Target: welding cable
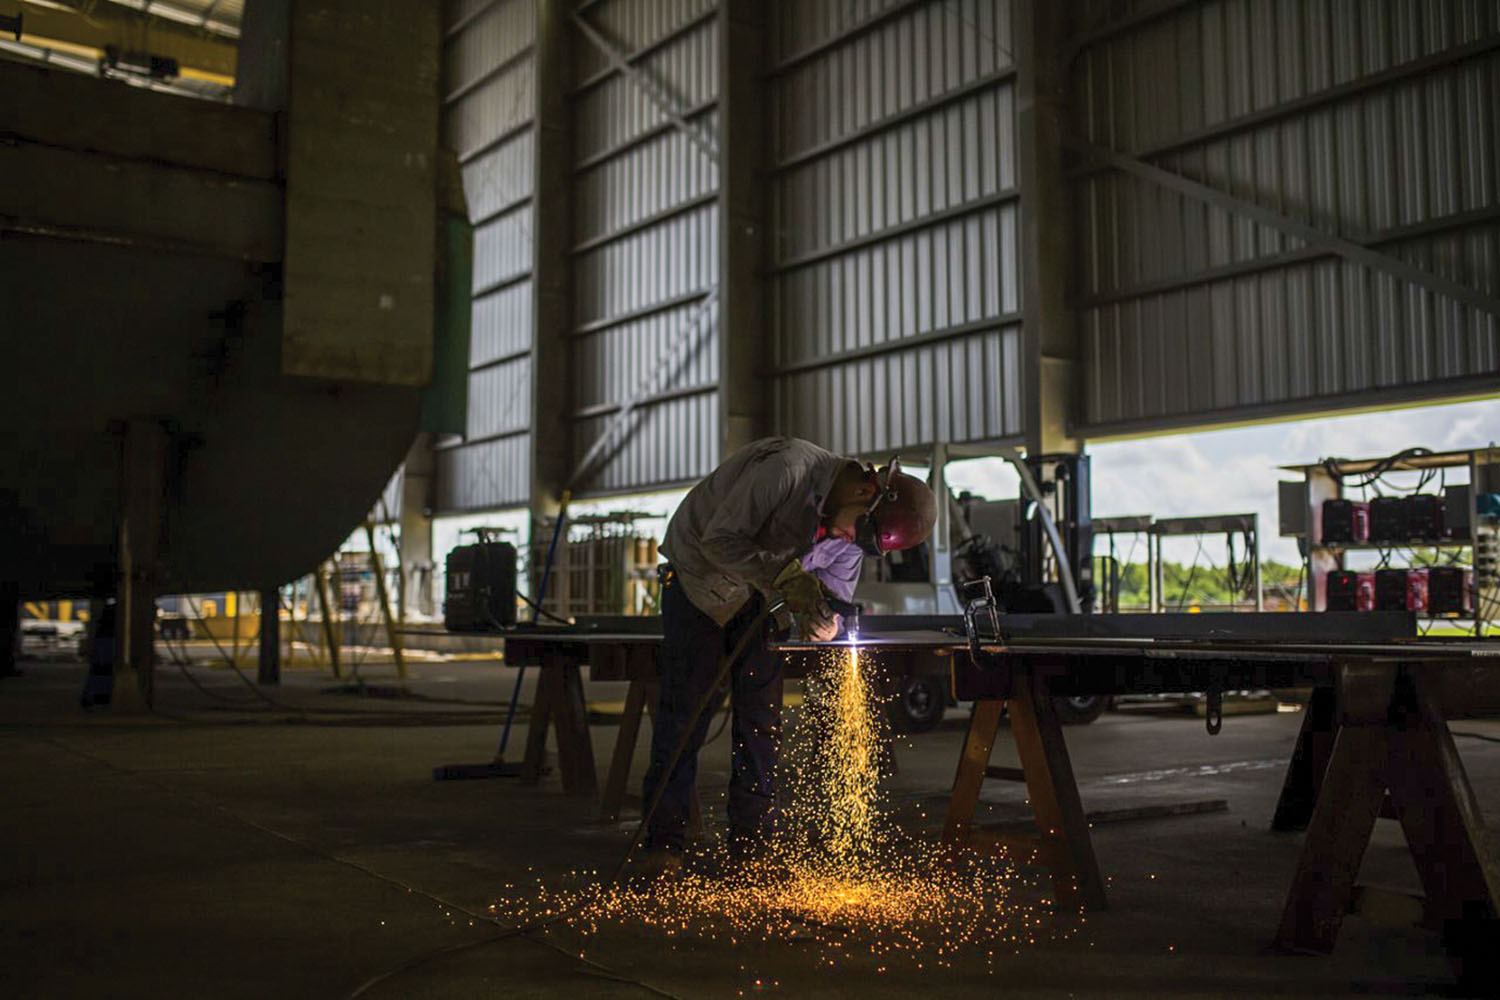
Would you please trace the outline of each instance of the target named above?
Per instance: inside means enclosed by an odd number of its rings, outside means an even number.
[[[567,517],[572,492],[564,489],[560,498],[560,505],[535,601],[527,601],[533,608],[532,624],[536,624],[545,602],[559,542]],[[526,671],[526,663],[517,664],[517,673],[510,699],[509,707],[494,759],[500,762],[506,752]],[[488,604],[486,600],[486,612],[488,615]]]
[[[1426,447],[1411,447],[1379,460],[1364,475],[1364,479],[1354,485],[1360,488],[1371,486],[1381,481],[1382,477],[1392,470],[1394,465],[1407,458],[1429,456],[1434,453]],[[1342,483],[1347,475],[1351,476],[1356,474],[1347,474],[1338,470],[1338,464],[1343,460],[1335,458],[1325,458],[1321,463],[1325,471],[1333,478]]]

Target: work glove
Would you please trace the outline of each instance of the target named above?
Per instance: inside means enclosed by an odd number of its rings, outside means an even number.
[[[784,597],[787,606],[801,621],[804,636],[813,641],[828,641],[836,637],[839,626],[838,616],[832,612],[825,600],[823,583],[803,568],[799,560],[793,559],[782,571],[773,583],[774,588]]]
[[[788,608],[799,617],[816,618],[830,618],[833,614],[824,599],[823,583],[803,568],[799,559],[793,559],[778,575],[773,584],[774,589],[782,595]]]

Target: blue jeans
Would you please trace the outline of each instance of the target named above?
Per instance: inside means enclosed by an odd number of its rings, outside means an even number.
[[[666,768],[706,690],[716,679],[722,661],[754,623],[765,603],[757,593],[722,627],[691,603],[674,574],[663,583],[661,602],[664,637],[659,659],[660,697],[654,718],[650,765],[645,778],[644,800],[648,805],[664,779]],[[741,844],[764,836],[776,828],[775,771],[779,754],[782,675],[780,660],[766,648],[767,624],[761,623],[730,670],[732,765],[728,803],[731,844]],[[646,844],[651,848],[682,849],[697,772],[697,762],[718,697],[695,724],[649,825]]]

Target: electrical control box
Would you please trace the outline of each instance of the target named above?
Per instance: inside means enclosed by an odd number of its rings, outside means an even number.
[[[1361,543],[1369,540],[1369,503],[1338,498],[1325,500],[1322,507],[1322,542],[1326,544],[1349,543]]]
[[[1416,494],[1404,498],[1403,505],[1405,517],[1407,539],[1436,541],[1447,537],[1447,526],[1445,522],[1445,497],[1434,494]]]
[[[1369,542],[1390,542],[1406,540],[1406,521],[1404,497],[1377,497],[1369,503]]]
[[[1328,573],[1326,584],[1327,611],[1369,611],[1375,609],[1375,582],[1373,573],[1339,570]]]
[[[1428,573],[1428,612],[1434,615],[1463,615],[1471,613],[1474,608],[1474,575],[1472,571],[1456,566],[1431,567]]]
[[[1374,598],[1376,610],[1391,611],[1426,611],[1428,598],[1428,569],[1383,569],[1375,572]]]
[[[483,542],[453,549],[446,558],[446,584],[443,608],[445,628],[451,631],[492,631],[516,625],[516,609],[517,560],[515,546],[505,542]]]

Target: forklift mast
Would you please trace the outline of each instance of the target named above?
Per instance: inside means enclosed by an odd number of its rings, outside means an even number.
[[[1086,613],[1092,605],[1093,581],[1090,457],[1083,454],[1046,454],[1023,459],[1031,471],[1062,541],[1063,553],[1077,588],[1080,606]],[[1047,539],[1042,520],[1033,508],[1034,502],[1024,496],[1018,510],[1017,538],[1020,543],[1022,576],[1025,583],[1032,588],[1054,588],[1060,579],[1056,556]]]

